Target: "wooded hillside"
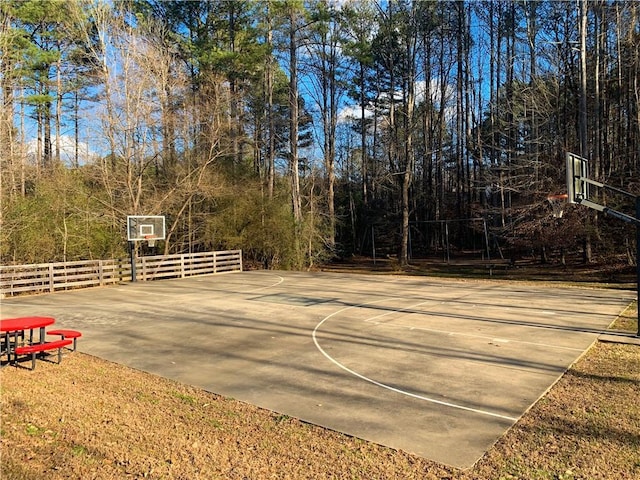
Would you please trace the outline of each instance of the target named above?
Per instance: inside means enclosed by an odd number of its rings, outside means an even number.
[[[581,261],[622,258],[635,263],[635,227],[577,205],[567,205],[562,219],[552,218],[547,195],[566,192],[564,158],[568,150],[589,159],[591,178],[640,195],[640,2],[599,0],[588,1],[298,0],[175,1],[7,0],[0,2],[0,60],[1,264],[123,257],[127,252],[126,215],[166,215],[168,236],[157,248],[166,253],[242,248],[247,258],[270,268],[305,268],[330,258],[354,254],[371,254],[374,246],[406,263],[412,255],[429,255],[447,245],[460,250],[489,247],[509,256],[556,251]],[[597,190],[596,201],[633,215],[633,201]]]

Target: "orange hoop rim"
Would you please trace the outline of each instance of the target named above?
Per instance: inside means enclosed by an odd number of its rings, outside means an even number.
[[[564,193],[562,194],[552,194],[547,196],[547,200],[561,200],[568,199],[568,194]]]

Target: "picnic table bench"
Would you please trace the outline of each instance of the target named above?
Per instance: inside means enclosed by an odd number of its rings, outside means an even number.
[[[61,339],[56,341],[39,343],[17,347],[14,350],[16,356],[31,354],[32,364],[31,370],[34,370],[36,366],[36,356],[38,353],[58,349],[58,358],[57,363],[60,364],[62,356],[62,348],[73,343],[72,339]]]
[[[73,339],[73,351],[75,351],[77,345],[76,343],[78,338],[82,336],[81,332],[73,330],[60,329],[58,330],[54,330],[46,331],[47,335],[61,336],[62,340],[70,338]]]

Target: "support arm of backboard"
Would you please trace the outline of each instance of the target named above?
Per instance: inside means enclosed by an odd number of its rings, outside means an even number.
[[[579,203],[595,210],[602,212],[607,215],[624,221],[628,223],[632,223],[640,227],[640,219],[634,217],[601,205],[595,203],[585,199],[582,199]]]
[[[636,225],[636,266],[637,288],[637,304],[638,314],[637,318],[638,324],[636,336],[640,337],[640,196],[635,196],[636,217],[631,216],[598,204],[585,199],[580,200],[579,204],[584,205],[595,210],[602,212],[607,215]],[[598,186],[598,182],[588,180],[589,183]],[[612,189],[621,192],[620,190],[610,187]],[[601,185],[606,188],[606,185]],[[628,192],[622,192],[626,194]]]
[[[587,178],[583,177],[580,180],[583,182],[615,192],[632,198],[636,198],[636,195],[621,189]]]
[[[636,225],[636,263],[638,320],[637,335],[640,338],[640,195],[635,195],[618,188],[593,180],[588,177],[587,159],[581,157],[577,155],[567,152],[566,161],[566,172],[568,199],[569,203],[575,203],[583,205],[617,219]],[[635,217],[631,215],[625,214],[588,200],[589,196],[589,186],[593,186],[606,189],[613,192],[635,199]]]

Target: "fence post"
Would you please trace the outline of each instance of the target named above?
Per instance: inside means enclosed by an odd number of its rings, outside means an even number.
[[[49,290],[50,292],[54,292],[54,268],[53,264],[49,264],[49,269],[48,267],[49,273]]]

